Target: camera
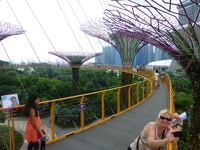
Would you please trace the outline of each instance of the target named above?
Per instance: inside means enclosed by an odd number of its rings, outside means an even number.
[[[185,137],[186,136],[186,132],[182,131],[177,131],[175,132],[174,133],[174,137]]]

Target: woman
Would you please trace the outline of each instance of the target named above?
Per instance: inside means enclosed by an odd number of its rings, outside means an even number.
[[[39,137],[44,138],[45,138],[45,135],[42,130],[42,123],[40,118],[39,113],[36,106],[40,101],[40,99],[39,95],[35,94],[31,94],[29,97],[24,109],[24,113],[28,118],[26,126],[25,135],[25,139],[29,142],[28,146],[28,150],[32,150],[33,147],[34,149],[35,150],[39,150],[39,145],[38,141]]]
[[[180,115],[176,113],[175,112],[172,116],[170,113],[168,109],[162,109],[158,115],[156,122],[150,122],[147,124],[145,126],[143,130],[140,135],[140,136],[137,137],[133,143],[131,143],[127,150],[164,150],[168,142],[177,141],[179,140],[179,138],[175,138],[173,134],[175,131],[181,131],[182,129],[183,122]],[[178,123],[179,121],[179,126],[177,126],[177,128],[173,130],[171,127],[172,119],[172,117],[177,119]]]

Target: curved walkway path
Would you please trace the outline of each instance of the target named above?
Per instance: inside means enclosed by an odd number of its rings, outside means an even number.
[[[146,123],[150,121],[155,121],[158,114],[160,110],[165,108],[169,108],[168,91],[166,87],[161,83],[159,88],[155,89],[155,91],[151,97],[143,103],[119,116],[115,117],[104,123],[84,131],[80,133],[65,137],[66,138],[46,146],[46,150],[53,150],[57,149],[62,150],[76,150],[80,149],[89,150],[126,150],[129,145],[140,133]]]

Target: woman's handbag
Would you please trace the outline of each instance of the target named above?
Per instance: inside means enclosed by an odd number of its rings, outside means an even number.
[[[39,138],[38,143],[40,143],[40,150],[45,150],[47,138],[41,138],[41,136],[42,135],[38,134],[38,140]],[[42,128],[42,131],[45,135],[45,132]]]

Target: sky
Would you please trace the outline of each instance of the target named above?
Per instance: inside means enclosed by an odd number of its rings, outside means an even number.
[[[0,0],[0,20],[8,22],[22,27],[26,31],[25,34],[11,36],[1,41],[0,48],[0,60],[7,61],[11,63],[34,62],[61,62],[62,60],[58,58],[58,57],[48,53],[50,51],[62,51],[72,53],[80,52],[84,53],[88,52],[91,53],[102,52],[102,46],[107,46],[108,44],[98,39],[85,34],[80,30],[80,24],[99,17],[102,17],[105,9],[109,7],[108,4],[110,0]]]
[[[111,0],[0,0],[0,20],[8,22],[20,26],[25,30],[25,34],[11,36],[1,41],[0,46],[0,60],[7,61],[11,63],[17,63],[19,64],[23,62],[27,63],[34,62],[65,62],[58,57],[48,53],[49,52],[53,51],[60,52],[58,51],[66,52],[71,54],[80,53],[97,53],[102,52],[104,46],[108,46],[109,44],[101,40],[91,36],[87,35],[80,30],[80,25],[88,21],[104,16],[103,12],[107,9],[110,9],[109,4],[114,5],[117,3]],[[90,62],[94,62],[94,58],[87,61]],[[145,3],[145,0],[138,0],[142,3]]]

